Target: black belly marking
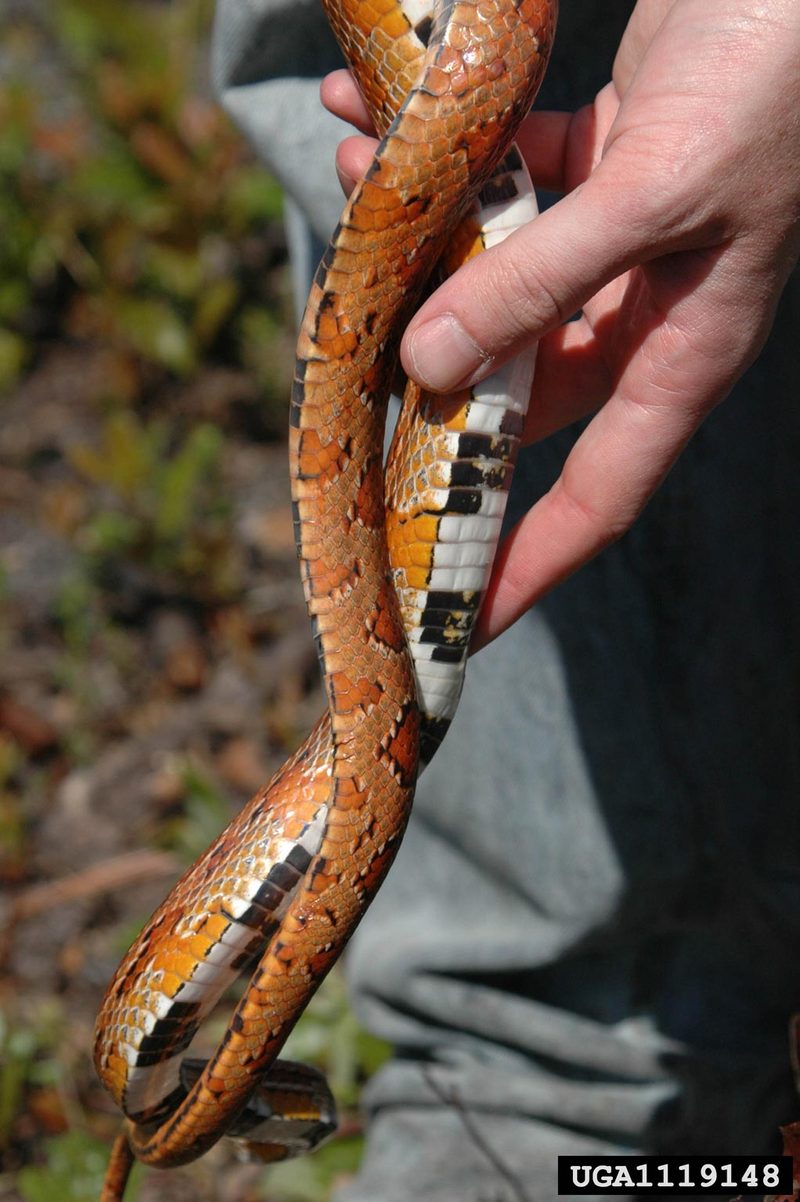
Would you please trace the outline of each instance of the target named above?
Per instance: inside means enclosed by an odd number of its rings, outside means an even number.
[[[414,32],[422,44],[427,47],[429,43],[433,24],[433,20],[431,15],[427,15],[418,22],[414,28]]]

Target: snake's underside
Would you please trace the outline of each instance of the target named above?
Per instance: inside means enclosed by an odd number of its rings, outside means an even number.
[[[382,450],[385,416],[400,334],[437,262],[447,271],[535,214],[531,183],[510,139],[537,91],[552,40],[556,0],[322,0],[383,139],[370,170],[355,189],[314,280],[300,333],[290,419],[290,466],[298,554],[329,706],[304,744],[181,879],[127,954],[106,994],[98,1020],[95,1058],[99,1074],[127,1116],[103,1189],[104,1202],[121,1198],[133,1156],[161,1168],[194,1160],[225,1133],[240,1137],[263,1159],[279,1159],[315,1145],[335,1126],[333,1104],[324,1082],[312,1069],[275,1060],[299,1015],[342,950],[391,864],[406,825],[418,769],[434,753],[456,709],[471,631],[494,554],[532,378],[533,353],[527,353],[474,389],[443,399],[408,388],[384,479]],[[228,984],[247,969],[253,976],[219,1045],[207,1063],[184,1059],[184,1051]]]

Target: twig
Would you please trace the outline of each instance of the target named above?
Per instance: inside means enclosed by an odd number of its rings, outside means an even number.
[[[179,866],[172,853],[142,849],[119,855],[92,865],[78,872],[25,889],[12,899],[5,927],[9,929],[17,923],[51,910],[64,904],[114,890],[152,878],[176,874]]]
[[[520,1180],[496,1153],[484,1136],[469,1110],[455,1091],[449,1092],[437,1082],[429,1065],[423,1065],[422,1070],[424,1079],[432,1091],[444,1105],[452,1107],[459,1115],[464,1126],[474,1142],[508,1185],[514,1198],[519,1202],[530,1202],[529,1196],[525,1191]]]

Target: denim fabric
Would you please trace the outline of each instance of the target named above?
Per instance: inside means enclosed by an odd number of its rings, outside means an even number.
[[[786,290],[768,346],[725,404],[710,417],[632,532],[551,595],[471,663],[462,705],[445,745],[423,777],[408,834],[388,881],[351,946],[349,972],[358,1011],[367,1027],[395,1043],[397,1055],[365,1091],[371,1138],[361,1174],[339,1192],[337,1202],[546,1202],[555,1197],[555,1155],[616,1149],[699,1154],[774,1151],[778,1124],[797,1116],[787,1056],[786,1021],[800,1002],[800,756],[798,752],[800,585],[800,352],[800,283],[796,273]],[[319,240],[332,227],[342,202],[331,164],[342,126],[317,108],[317,78],[337,57],[314,0],[219,0],[214,61],[222,100],[292,196],[296,262],[313,257],[312,237],[296,218],[302,210]],[[540,104],[576,108],[605,83],[631,4],[612,0],[564,0],[556,49]],[[580,428],[572,427],[522,454],[509,507],[514,518],[552,484]]]

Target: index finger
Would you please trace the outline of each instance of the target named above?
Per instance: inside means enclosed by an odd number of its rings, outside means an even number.
[[[375,131],[370,116],[352,75],[347,69],[342,68],[328,74],[321,82],[320,95],[323,105],[335,115],[348,122],[363,133],[374,137]]]
[[[500,547],[471,648],[476,651],[505,630],[545,594],[627,531],[670,469],[702,418],[695,412],[643,406],[616,396],[602,408],[576,442],[556,483],[513,528]]]
[[[538,599],[628,530],[706,415],[725,396],[747,362],[747,342],[733,309],[724,309],[713,270],[693,294],[675,296],[664,321],[664,294],[649,295],[641,275],[629,282],[630,302],[617,319],[623,324],[637,318],[637,330],[645,336],[634,339],[608,399],[576,441],[554,486],[540,499],[510,533],[498,553],[473,644],[476,650],[507,628]]]

